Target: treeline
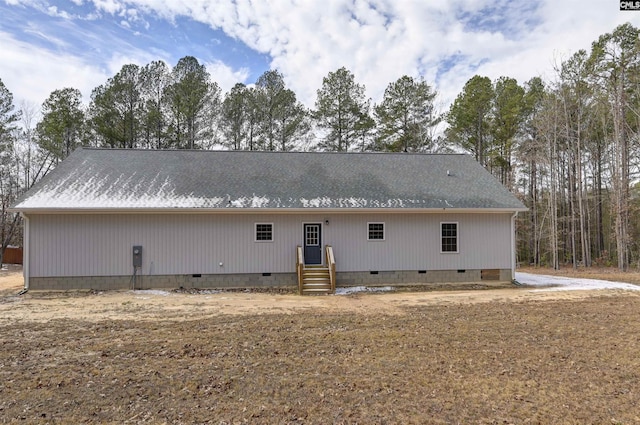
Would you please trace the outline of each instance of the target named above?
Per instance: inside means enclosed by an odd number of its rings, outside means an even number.
[[[579,51],[557,66],[556,80],[536,90],[537,83],[530,85],[520,137],[514,146],[505,148],[514,150],[518,165],[518,180],[516,188],[531,211],[521,218],[519,253],[521,261],[555,267],[568,263],[574,266],[616,265],[623,270],[640,267],[640,234],[638,184],[640,117],[640,31],[628,23],[593,41],[590,51]]]
[[[43,104],[41,121],[36,127],[39,146],[48,151],[58,160],[64,159],[78,145],[119,148],[167,149],[199,149],[222,148],[238,150],[297,150],[320,149],[343,151],[359,149],[422,151],[429,147],[434,127],[439,122],[433,104],[436,94],[426,82],[405,76],[390,85],[381,104],[373,107],[365,95],[365,87],[355,81],[354,75],[344,67],[329,73],[317,93],[315,109],[310,110],[297,100],[296,94],[286,87],[282,74],[276,70],[267,71],[252,85],[237,84],[225,95],[205,67],[192,57],[184,57],[172,68],[162,61],[155,61],[145,66],[125,65],[118,73],[92,92],[90,104],[85,108],[81,103],[82,95],[77,89],[67,88],[54,91]]]
[[[449,125],[445,132],[448,145],[454,145],[473,155],[511,190],[519,196],[530,210],[519,216],[517,256],[520,263],[555,267],[568,264],[573,266],[614,265],[623,270],[640,267],[640,204],[638,179],[640,146],[640,31],[628,23],[593,41],[590,51],[580,50],[556,66],[554,79],[546,82],[536,77],[520,86],[513,78],[501,77],[492,83],[487,77],[475,76],[469,80],[446,114],[446,119]]]
[[[92,92],[89,105],[82,104],[82,94],[75,88],[56,89],[44,102],[40,112],[24,107],[16,111],[11,94],[0,80],[0,114],[2,225],[3,246],[18,238],[12,230],[18,221],[4,210],[18,195],[79,146],[156,149],[302,150],[416,152],[469,152],[531,209],[518,218],[518,260],[522,263],[557,267],[564,265],[614,264],[623,269],[640,265],[638,210],[640,202],[633,188],[637,176],[640,122],[640,57],[639,30],[628,23],[594,41],[590,51],[580,51],[558,65],[552,82],[536,77],[521,85],[507,75],[494,81],[482,76],[472,77],[447,111],[437,111],[437,92],[425,80],[404,76],[388,85],[380,104],[373,104],[351,72],[343,67],[325,76],[311,110],[302,105],[276,69],[265,72],[253,85],[237,84],[224,95],[205,67],[192,57],[182,58],[173,68],[159,60],[144,66],[127,65]]]

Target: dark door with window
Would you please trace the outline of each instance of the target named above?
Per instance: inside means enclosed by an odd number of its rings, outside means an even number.
[[[317,223],[318,224],[304,224],[304,258],[305,264],[321,264],[322,260],[321,235],[321,224]]]

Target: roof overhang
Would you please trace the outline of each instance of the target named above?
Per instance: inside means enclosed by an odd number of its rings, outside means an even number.
[[[370,214],[374,213],[381,214],[385,213],[392,214],[419,214],[448,213],[467,214],[471,213],[478,214],[512,213],[529,211],[527,208],[401,208],[283,208],[276,209],[272,208],[178,208],[71,208],[10,208],[10,212],[18,212],[26,215],[37,214],[53,214],[57,215],[64,214],[324,214]]]

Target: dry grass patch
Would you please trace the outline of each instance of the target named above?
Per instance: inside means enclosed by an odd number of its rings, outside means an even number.
[[[5,422],[122,423],[474,423],[640,423],[638,382],[640,378],[640,296],[626,294],[571,300],[435,305],[405,308],[405,315],[329,313],[316,309],[303,313],[208,317],[196,320],[166,321],[111,321],[53,320],[48,323],[20,322],[0,326],[0,418]]]

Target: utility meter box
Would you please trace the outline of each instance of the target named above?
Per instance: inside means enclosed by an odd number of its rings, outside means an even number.
[[[133,267],[142,267],[142,246],[133,246]]]

